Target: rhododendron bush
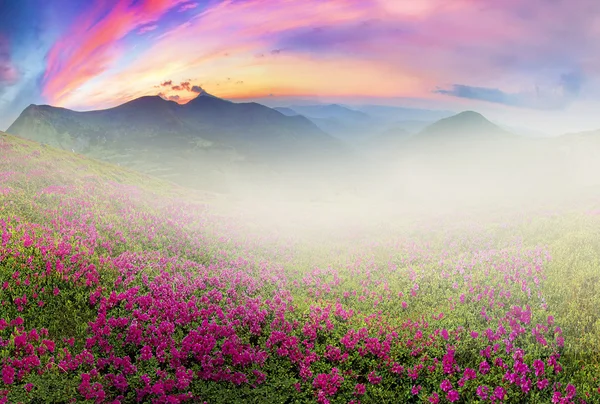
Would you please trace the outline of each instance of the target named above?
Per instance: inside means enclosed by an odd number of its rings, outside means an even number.
[[[48,149],[39,151],[30,143],[4,138],[0,145],[0,402],[178,403],[183,402],[371,403],[538,402],[569,403],[600,402],[600,326],[598,306],[600,302],[598,217],[586,211],[524,218],[500,225],[427,228],[375,238],[356,239],[344,252],[336,248],[311,260],[310,242],[277,238],[271,234],[248,231],[240,224],[211,213],[210,208],[146,177]]]

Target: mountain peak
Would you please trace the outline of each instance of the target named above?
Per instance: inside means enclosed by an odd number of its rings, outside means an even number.
[[[189,107],[200,106],[204,108],[208,106],[213,107],[221,106],[224,104],[233,104],[231,101],[222,99],[211,94],[206,91],[199,86],[199,91],[197,96],[186,103],[185,105]]]
[[[117,107],[129,106],[133,106],[137,107],[142,106],[146,107],[155,106],[168,105],[171,101],[166,99],[159,95],[150,95],[146,96],[142,96],[129,101],[122,104]]]
[[[474,136],[505,135],[509,133],[490,121],[481,114],[475,111],[467,110],[446,118],[441,119],[425,128],[420,134],[431,136],[445,136],[452,135],[453,137],[460,136]]]
[[[483,120],[487,121],[487,119],[481,114],[475,111],[470,110],[466,110],[457,114],[449,118],[468,119],[474,119]]]
[[[215,98],[219,98],[209,93],[201,87],[198,87],[199,91],[198,90],[198,94],[196,98],[205,97]]]

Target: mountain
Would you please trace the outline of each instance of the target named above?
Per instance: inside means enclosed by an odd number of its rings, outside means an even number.
[[[325,132],[304,116],[288,116],[258,103],[234,103],[203,92],[186,104],[181,105],[157,96],[142,97],[109,109],[82,112],[45,105],[29,105],[6,132],[54,146],[134,168],[140,171],[154,174],[190,185],[209,185],[220,187],[232,172],[250,174],[249,168],[278,169],[293,162],[324,159],[345,155],[346,149],[340,141]]]
[[[398,121],[389,123],[386,127],[382,132],[392,132],[397,131],[408,132],[414,134],[418,133],[426,127],[433,123],[435,121],[410,120],[402,120]]]
[[[378,105],[366,105],[353,107],[337,104],[325,104],[299,105],[295,104],[288,107],[276,107],[275,109],[288,116],[303,115],[309,119],[324,131],[340,139],[360,147],[377,141],[376,139],[384,138],[395,139],[394,133],[406,131],[412,133],[416,133],[437,120],[451,116],[454,112]]]
[[[397,147],[391,147],[383,153],[396,156],[407,167],[419,167],[417,175],[427,178],[443,178],[447,181],[459,179],[465,183],[481,185],[482,182],[505,179],[509,170],[506,166],[506,161],[520,161],[524,158],[527,164],[527,155],[521,147],[523,143],[520,138],[506,131],[477,112],[471,111],[466,111],[438,120],[412,136],[405,137],[403,142],[399,142]],[[514,164],[511,169],[515,168],[518,164]]]
[[[273,109],[287,116],[293,116],[300,115],[299,113],[290,108],[284,107],[274,107]]]
[[[295,105],[288,107],[277,107],[276,110],[288,116],[302,115],[306,117],[321,129],[341,140],[352,143],[359,139],[363,138],[370,132],[379,127],[381,123],[362,112],[336,104],[315,104],[311,105]]]
[[[204,92],[186,104],[182,105],[154,96],[142,97],[106,110],[80,112],[44,105],[30,105],[9,128],[7,132],[68,148],[63,138],[78,140],[79,150],[101,143],[122,142],[132,146],[143,140],[162,144],[166,139],[170,145],[173,140],[184,142],[207,140],[213,144],[236,149],[239,153],[258,158],[277,157],[268,154],[273,152],[282,153],[304,151],[328,151],[340,149],[340,144],[332,137],[321,130],[306,118],[299,116],[288,117],[275,110],[256,103],[236,103],[218,98]]]
[[[209,140],[223,142],[242,150],[249,150],[258,152],[258,157],[265,157],[264,151],[269,157],[287,158],[289,154],[330,152],[341,151],[342,147],[341,143],[331,136],[320,129],[305,116],[287,116],[273,109],[257,103],[234,103],[217,98],[201,95],[182,106],[179,115],[185,122]]]
[[[370,105],[362,105],[356,107],[357,110],[365,113],[372,117],[372,118],[389,122],[408,121],[420,121],[433,122],[454,115],[456,112],[441,110],[434,110],[415,108],[398,107],[394,106]]]
[[[493,139],[501,139],[512,136],[512,134],[493,123],[479,113],[472,111],[465,111],[450,117],[441,119],[426,127],[413,138],[418,141],[450,141],[454,142],[461,141],[483,141]]]
[[[327,105],[297,105],[291,106],[287,109],[294,111],[309,118],[326,119],[335,119],[344,122],[354,121],[357,122],[367,121],[371,119],[369,115],[363,112],[355,110],[336,104],[329,104]]]

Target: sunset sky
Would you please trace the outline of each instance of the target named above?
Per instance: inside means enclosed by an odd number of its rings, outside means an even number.
[[[194,97],[200,87],[214,95],[230,99],[254,99],[269,105],[294,103],[296,99],[350,104],[380,104],[454,110],[475,109],[495,119],[548,131],[600,129],[600,0],[67,0],[0,0],[0,129],[6,129],[28,104],[48,104],[80,110],[107,108],[144,95],[162,95],[182,103]]]

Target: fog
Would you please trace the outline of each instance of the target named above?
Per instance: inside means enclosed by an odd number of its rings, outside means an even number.
[[[501,140],[482,132],[476,141],[471,137],[409,141],[390,148],[354,149],[350,156],[290,162],[260,175],[249,169],[230,175],[227,180],[228,191],[218,197],[217,208],[229,210],[245,221],[268,231],[275,231],[296,237],[345,237],[357,229],[368,230],[417,222],[433,224],[440,220],[466,220],[477,221],[496,220],[500,215],[571,210],[593,204],[600,195],[600,162],[595,158],[598,150],[597,141],[592,137],[568,137],[552,139],[528,139],[515,136]]]

